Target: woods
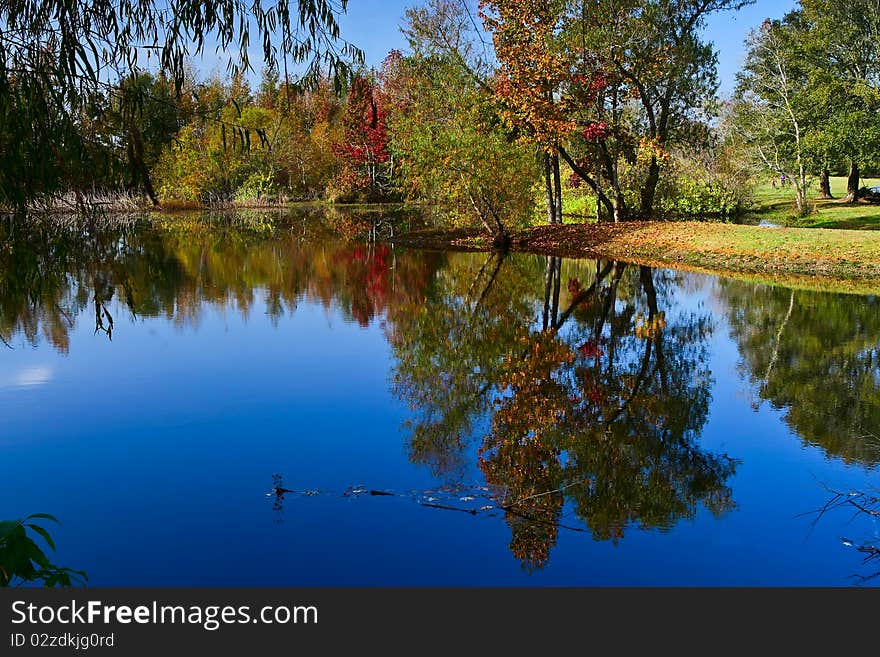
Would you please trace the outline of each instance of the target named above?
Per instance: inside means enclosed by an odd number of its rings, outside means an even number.
[[[0,183],[0,207],[20,210],[71,192],[82,205],[98,195],[133,195],[164,209],[230,204],[265,205],[311,200],[338,202],[404,201],[431,205],[442,224],[481,226],[503,243],[512,229],[542,220],[557,225],[574,209],[596,221],[677,218],[730,219],[748,210],[753,182],[771,177],[793,185],[792,200],[798,215],[809,214],[808,190],[817,185],[820,198],[831,198],[830,175],[848,175],[847,202],[859,202],[861,177],[878,167],[878,72],[880,13],[874,0],[856,0],[845,8],[829,0],[806,0],[781,20],[767,21],[749,36],[745,62],[731,99],[720,99],[716,50],[702,35],[708,17],[748,6],[747,0],[557,0],[550,2],[432,0],[408,10],[400,26],[409,47],[390,52],[381,66],[370,68],[339,31],[337,11],[325,1],[307,0],[265,8],[224,1],[180,6],[170,21],[153,2],[121,5],[7,2],[0,5],[0,18],[8,28],[0,37],[0,144],[4,153]],[[212,45],[231,53],[227,76],[201,77],[190,60]],[[248,44],[259,37],[262,62],[250,61]]]

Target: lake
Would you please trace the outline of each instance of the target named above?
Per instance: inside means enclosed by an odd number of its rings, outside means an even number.
[[[880,524],[850,503],[827,505],[836,494],[877,490],[880,449],[880,305],[877,298],[809,291],[616,262],[558,259],[525,254],[439,253],[344,239],[364,227],[357,220],[302,215],[269,220],[258,216],[76,224],[59,222],[0,223],[0,520],[41,512],[56,515],[54,563],[86,571],[94,586],[519,585],[872,585],[880,564],[858,548],[879,543]]]

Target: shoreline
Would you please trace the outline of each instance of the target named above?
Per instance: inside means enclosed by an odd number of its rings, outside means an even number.
[[[687,221],[683,222],[630,222],[615,224],[564,224],[560,226],[539,226],[520,230],[511,234],[510,251],[561,257],[615,259],[643,265],[708,273],[806,289],[869,294],[880,294],[880,232],[836,229],[769,227]],[[471,229],[417,231],[401,235],[389,241],[400,246],[436,250],[491,251],[491,238],[483,231]]]

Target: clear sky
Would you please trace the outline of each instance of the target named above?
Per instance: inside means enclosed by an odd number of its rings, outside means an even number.
[[[406,44],[398,29],[406,7],[420,4],[420,0],[349,0],[348,14],[342,18],[342,34],[365,51],[368,65],[379,65],[389,51],[393,49],[404,50]],[[738,12],[727,12],[712,16],[708,22],[706,35],[719,52],[719,76],[722,94],[731,91],[744,54],[743,41],[750,30],[762,23],[765,18],[779,18],[796,6],[795,0],[759,0],[754,4]]]

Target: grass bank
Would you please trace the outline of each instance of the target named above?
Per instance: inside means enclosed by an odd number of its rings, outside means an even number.
[[[845,177],[831,177],[831,192],[835,199],[821,199],[817,197],[817,184],[815,180],[808,195],[808,201],[811,207],[811,213],[804,218],[797,217],[794,207],[794,191],[792,186],[775,187],[769,182],[760,183],[754,190],[755,214],[763,220],[784,225],[799,227],[862,230],[880,230],[880,204],[863,202],[856,204],[847,204],[841,200],[846,194],[847,181]],[[880,178],[863,178],[860,182],[861,187],[870,187],[880,185]]]
[[[633,222],[618,224],[569,224],[555,227],[543,226],[526,229],[513,236],[512,249],[517,251],[569,257],[592,257],[623,260],[635,263],[717,273],[798,287],[868,294],[880,293],[880,233],[852,230],[831,230],[781,227],[777,228],[701,222]],[[489,249],[489,240],[477,231],[458,230],[453,232],[425,231],[405,235],[395,241],[401,244],[427,248]]]

